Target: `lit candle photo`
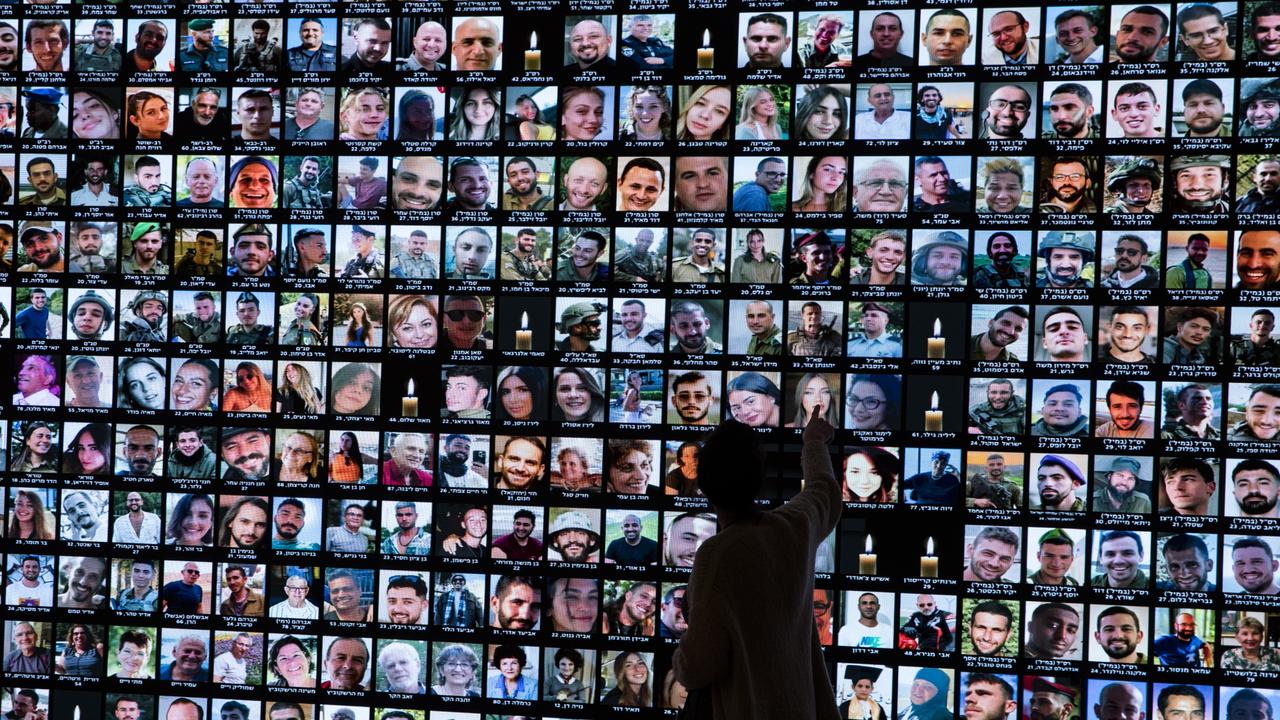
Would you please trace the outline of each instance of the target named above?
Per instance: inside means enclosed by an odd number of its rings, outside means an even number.
[[[925,432],[941,432],[943,429],[943,413],[938,407],[938,395],[935,390],[932,394],[931,404],[931,408],[925,412]]]
[[[515,350],[532,350],[532,332],[528,327],[528,319],[527,312],[522,312],[522,318],[521,329],[516,331],[516,335]]]
[[[524,61],[525,71],[539,71],[541,68],[541,50],[537,48],[537,37],[536,31],[530,33],[530,38],[529,49],[525,50]]]
[[[920,558],[920,577],[933,578],[938,577],[938,558],[934,556],[934,547],[933,538],[929,537],[927,541],[926,550],[926,555]]]
[[[698,69],[714,69],[714,49],[710,44],[709,29],[704,31],[702,47],[697,49],[697,61],[696,65]]]
[[[872,551],[872,539],[870,535],[867,535],[865,543],[865,552],[859,555],[859,574],[863,576],[877,576],[877,556]]]
[[[941,327],[940,318],[935,320],[933,331],[933,336],[927,339],[927,359],[944,359],[946,354],[946,343],[945,338],[941,336]]]
[[[410,379],[407,388],[406,396],[402,398],[402,417],[418,417],[418,413],[419,403],[418,399],[414,394],[414,384],[412,379]]]

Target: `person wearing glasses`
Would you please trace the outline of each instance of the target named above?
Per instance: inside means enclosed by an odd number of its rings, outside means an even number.
[[[309,579],[306,575],[290,574],[284,584],[286,599],[272,606],[267,614],[272,618],[287,619],[316,620],[319,616],[319,608],[307,599],[310,587]]]
[[[1022,13],[1016,10],[1009,9],[995,12],[988,22],[989,42],[982,52],[982,64],[987,65],[1025,65],[1037,63],[1039,56],[1038,40],[1027,36],[1030,24]]]
[[[1014,140],[1023,139],[1023,130],[1030,118],[1030,113],[1033,102],[1030,93],[1019,85],[1010,84],[998,87],[990,94],[984,117],[984,125],[980,136],[987,139],[1000,140]]]
[[[732,206],[734,212],[770,212],[771,208],[769,197],[783,188],[787,177],[786,162],[779,157],[766,157],[758,163],[754,182],[745,184],[734,192]]]
[[[180,579],[165,584],[161,591],[161,596],[163,611],[170,614],[191,614],[198,613],[203,599],[203,589],[198,583],[201,573],[199,566],[194,562],[188,562],[183,565]]]

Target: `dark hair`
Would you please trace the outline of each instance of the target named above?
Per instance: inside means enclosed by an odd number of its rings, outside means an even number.
[[[1105,394],[1106,401],[1109,406],[1111,396],[1116,395],[1137,400],[1140,406],[1145,402],[1145,390],[1140,384],[1131,380],[1116,380],[1111,383]]]
[[[216,511],[216,504],[208,494],[199,494],[189,493],[181,496],[170,515],[166,531],[166,539],[176,541],[183,535],[182,524],[186,516],[190,511],[193,504],[198,501],[202,501],[208,504],[211,511]],[[212,523],[201,540],[202,545],[211,545],[213,541],[213,528]]]
[[[228,509],[223,516],[219,529],[218,542],[219,546],[227,547],[232,545],[233,538],[231,529],[231,525],[245,505],[251,505],[261,510],[266,518],[271,518],[272,512],[269,503],[261,497],[249,496],[240,496]],[[257,546],[265,547],[269,537],[265,531]]]
[[[519,646],[514,644],[503,644],[494,648],[492,657],[491,664],[495,669],[500,668],[500,661],[507,658],[512,658],[516,659],[522,669],[527,663],[527,655],[523,649]]]
[[[1099,537],[1098,544],[1099,555],[1101,555],[1102,546],[1108,542],[1126,538],[1133,540],[1137,546],[1140,555],[1144,554],[1143,543],[1141,537],[1136,532],[1127,530],[1106,531]]]
[[[1186,533],[1177,533],[1169,537],[1166,541],[1162,549],[1162,554],[1172,551],[1177,552],[1189,550],[1195,550],[1200,557],[1205,559],[1209,558],[1209,550],[1204,540],[1198,536]]]
[[[1097,627],[1100,629],[1103,618],[1114,615],[1122,614],[1131,617],[1136,627],[1139,629],[1141,628],[1141,621],[1137,614],[1132,610],[1126,607],[1120,606],[1111,606],[1104,609],[1097,617]]]
[[[705,438],[699,453],[698,487],[713,505],[733,511],[744,511],[752,507],[764,481],[765,458],[759,437],[753,429],[736,420],[726,420]]]

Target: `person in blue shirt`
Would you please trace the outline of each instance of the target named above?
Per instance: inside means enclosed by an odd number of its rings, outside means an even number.
[[[772,209],[768,196],[779,191],[785,184],[787,174],[785,160],[777,157],[766,157],[759,162],[755,175],[755,180],[744,185],[734,192],[732,207],[734,212],[768,212]]]
[[[14,323],[18,333],[17,337],[23,339],[48,339],[49,309],[47,303],[47,292],[37,287],[30,292],[30,306],[17,313]]]
[[[492,699],[537,700],[537,681],[524,675],[522,671],[527,663],[527,655],[521,647],[513,644],[503,644],[494,649],[491,665],[500,672],[489,679],[487,696]]]
[[[1173,633],[1163,635],[1155,639],[1153,646],[1153,653],[1161,665],[1172,667],[1181,667],[1196,668],[1209,666],[1212,658],[1212,648],[1196,635],[1196,619],[1191,613],[1179,613],[1175,620]]]

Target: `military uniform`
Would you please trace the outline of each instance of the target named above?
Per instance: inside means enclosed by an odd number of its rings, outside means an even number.
[[[991,501],[997,509],[1016,509],[1021,507],[1022,499],[1021,488],[1011,481],[1007,480],[992,481],[985,472],[974,473],[969,480],[966,490],[966,497],[971,500],[985,499]]]
[[[416,259],[407,253],[401,252],[395,252],[389,270],[391,277],[402,278],[434,279],[438,277],[438,269],[434,260],[424,253],[422,259]]]
[[[1088,427],[1089,421],[1087,416],[1081,415],[1071,426],[1064,430],[1060,430],[1050,427],[1042,418],[1038,420],[1032,425],[1031,432],[1032,436],[1041,437],[1084,437],[1088,436]]]
[[[221,328],[221,316],[216,311],[209,321],[202,321],[193,313],[189,314],[184,318],[175,323],[174,330],[177,337],[188,343],[213,344],[218,342]]]
[[[56,120],[42,133],[37,136],[37,131],[31,127],[27,127],[21,134],[21,138],[34,139],[38,137],[41,139],[67,139],[69,134],[67,126],[60,120]]]
[[[1107,214],[1139,214],[1154,215],[1153,211],[1145,207],[1134,210],[1130,209],[1128,205],[1121,199],[1117,199],[1112,204],[1105,206],[1103,212]]]
[[[1028,582],[1032,584],[1049,584],[1044,581],[1043,570],[1037,570],[1028,577]],[[1073,578],[1068,575],[1064,575],[1061,585],[1076,587],[1079,583]],[[1028,649],[1027,657],[1035,657]]]
[[[1194,440],[1217,441],[1221,438],[1219,431],[1210,425],[1206,425],[1204,438],[1200,436],[1181,420],[1167,422],[1161,429],[1161,439],[1176,440]]]
[[[801,330],[792,331],[786,335],[786,344],[789,355],[796,356],[815,356],[824,357],[841,355],[841,339],[839,331],[823,326],[816,337],[811,337]]]
[[[119,72],[122,61],[122,53],[113,45],[108,47],[106,53],[99,53],[95,51],[95,45],[92,41],[78,45],[73,60],[73,69],[79,72]]]
[[[616,260],[614,266],[614,278],[619,282],[636,282],[640,280],[651,283],[661,282],[663,274],[663,262],[655,253],[646,251],[642,256],[631,252]]]
[[[1261,345],[1256,345],[1248,335],[1231,339],[1231,353],[1237,364],[1251,366],[1271,366],[1280,365],[1280,341],[1270,337]]]
[[[681,283],[723,283],[725,279],[725,269],[723,264],[713,261],[709,269],[704,269],[693,263],[692,256],[686,255],[672,259],[671,274],[671,281]]]
[[[165,343],[167,339],[164,334],[163,329],[154,327],[144,319],[135,317],[121,324],[120,333],[122,339],[127,342],[142,342]]]
[[[193,45],[179,51],[178,56],[181,70],[188,73],[207,72],[226,72],[228,68],[230,53],[227,48],[215,42],[206,52],[202,53],[196,50]]]
[[[811,68],[822,68],[838,61],[841,55],[851,55],[850,49],[843,45],[833,41],[825,52],[819,52],[816,48],[812,38],[804,40],[799,49],[799,55],[802,67]]]
[[[1114,507],[1108,494],[1108,489],[1105,484],[1101,484],[1092,495],[1092,504],[1094,512],[1141,514],[1149,514],[1152,510],[1152,504],[1150,498],[1145,493],[1137,492],[1131,492],[1122,502],[1119,508]]]
[[[299,320],[295,319],[290,322],[281,340],[281,345],[317,346],[324,344],[324,339],[319,329],[309,322],[306,327],[301,326]]]
[[[999,410],[994,409],[989,402],[985,401],[971,408],[969,412],[969,422],[982,430],[984,434],[1021,436],[1025,432],[1026,416],[1025,402],[1021,397],[1013,395],[1005,409]]]
[[[208,263],[202,265],[195,262],[195,252],[193,248],[176,262],[173,270],[173,274],[180,277],[201,276],[221,276],[224,272],[224,267],[219,259],[215,256],[210,257]]]
[[[1018,362],[1019,358],[1014,354],[1005,348],[1001,348],[1000,353],[992,360],[986,360],[983,356],[983,351],[981,347],[981,338],[987,334],[984,331],[973,336],[970,341],[970,359],[974,361],[1003,362]]]
[[[107,271],[108,264],[106,258],[100,255],[84,255],[74,254],[69,256],[69,266],[70,272],[77,273],[101,273]]]
[[[318,183],[310,186],[304,184],[296,177],[285,180],[284,187],[285,202],[284,206],[288,208],[325,209],[324,195]]]
[[[241,322],[227,328],[225,343],[230,344],[261,346],[270,345],[273,334],[273,327],[264,325],[256,325],[251,329],[246,328]]]
[[[514,211],[535,211],[539,212],[548,210],[553,203],[553,197],[543,193],[541,189],[536,186],[532,195],[534,199],[529,201],[510,190],[503,193],[501,204],[503,210]]]
[[[54,196],[50,202],[43,202],[35,192],[21,197],[18,201],[18,205],[25,205],[29,206],[40,205],[48,207],[57,206],[67,206],[67,197],[66,193],[63,189],[55,187]]]
[[[529,258],[521,258],[515,254],[514,250],[509,248],[502,251],[502,261],[500,269],[500,277],[505,280],[518,280],[545,281],[551,279],[551,274],[544,264],[540,269],[535,263],[535,258],[532,254]]]
[[[1181,345],[1175,336],[1169,336],[1162,341],[1162,359],[1167,364],[1190,365],[1202,365],[1208,362],[1208,356],[1199,348],[1188,350]]]
[[[346,278],[366,278],[379,279],[383,277],[383,269],[384,261],[381,255],[377,250],[373,250],[366,256],[357,256],[352,258],[346,263],[340,276]]]
[[[287,52],[289,68],[294,72],[304,72],[308,71],[323,72],[336,72],[338,61],[336,46],[322,43],[319,49],[313,53],[309,54],[300,46],[289,48]]]
[[[1078,214],[1093,214],[1097,213],[1097,205],[1091,197],[1087,197],[1080,203],[1078,207],[1070,212]],[[1039,204],[1037,208],[1040,213],[1064,213],[1069,212],[1065,207],[1052,201],[1047,201]]]
[[[172,205],[172,191],[169,186],[162,184],[155,191],[149,193],[140,186],[136,185],[126,187],[123,193],[126,206],[143,207],[168,207]]]
[[[849,281],[851,285],[867,285],[871,284],[871,279],[872,270],[869,266],[851,273]],[[905,271],[895,271],[893,281],[889,284],[894,285],[902,285],[906,284],[907,277]]]
[[[780,257],[773,252],[765,251],[762,260],[757,261],[748,253],[744,253],[733,259],[731,267],[731,281],[735,283],[770,284],[782,282],[782,262]]]
[[[988,264],[975,269],[973,275],[973,288],[1013,288],[1017,289],[1030,287],[1030,282],[1028,274],[1011,265],[1013,272],[1007,275],[1001,273],[992,265]]]
[[[1198,207],[1192,206],[1182,201],[1175,193],[1170,202],[1170,212],[1177,213],[1200,214],[1224,214],[1230,211],[1229,205],[1225,199],[1220,198],[1207,207]]]
[[[690,355],[699,354],[716,354],[723,353],[723,346],[710,338],[704,336],[704,343],[699,349],[692,351],[687,351],[682,348],[678,341],[674,341],[671,348],[671,352]]]
[[[846,344],[846,356],[852,358],[902,358],[903,348],[900,335],[885,333],[874,339],[868,339],[865,334],[859,333],[851,338]]]
[[[621,40],[619,52],[619,62],[623,67],[634,71],[671,69],[674,55],[673,48],[657,37],[652,36],[643,41],[630,34]],[[663,60],[662,64],[651,64],[645,61],[646,58],[659,58]]]
[[[1035,288],[1045,288],[1049,287],[1069,289],[1070,288],[1083,288],[1087,289],[1093,287],[1093,283],[1085,278],[1082,277],[1078,278],[1070,284],[1065,286],[1050,283],[1047,269],[1041,269],[1036,273],[1035,284]]]
[[[606,263],[598,262],[594,264],[590,279],[584,281],[578,274],[571,258],[562,257],[556,265],[555,276],[556,281],[571,282],[603,282],[608,280],[608,267]]]
[[[257,71],[267,73],[274,73],[280,67],[283,52],[273,39],[267,43],[265,47],[259,47],[252,41],[243,41],[235,50],[235,63],[237,71]]]
[[[752,335],[745,354],[755,356],[780,356],[784,353],[780,337],[782,333],[781,328],[775,324],[768,332],[762,335]]]
[[[1257,437],[1250,428],[1246,421],[1241,421],[1231,428],[1228,436],[1228,440],[1234,442],[1275,442],[1275,440],[1263,440]]]
[[[1134,580],[1126,587],[1134,589],[1145,589],[1149,587],[1149,579],[1145,571],[1137,570]],[[1090,585],[1094,587],[1101,587],[1105,588],[1110,587],[1109,582],[1109,577],[1105,572],[1091,577]]]
[[[139,267],[133,255],[122,259],[120,265],[120,271],[122,274],[143,275],[167,275],[171,272],[169,266],[158,259],[154,260],[150,269],[145,270]]]

